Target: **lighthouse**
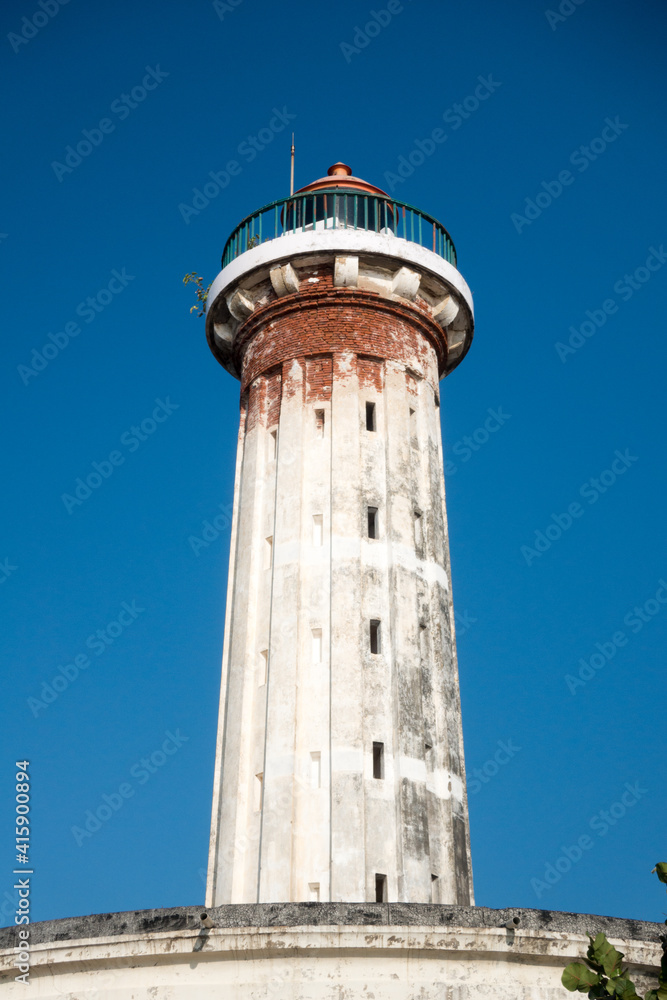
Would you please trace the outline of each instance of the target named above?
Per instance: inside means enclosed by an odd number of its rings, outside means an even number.
[[[466,355],[473,333],[472,300],[448,233],[437,220],[353,176],[350,167],[337,162],[325,177],[252,213],[237,226],[225,245],[220,273],[209,289],[206,328],[215,358],[240,382],[240,413],[206,904],[71,918],[30,925],[30,977],[41,1000],[71,997],[267,1000],[322,1000],[352,996],[380,1000],[558,1000],[564,966],[581,960],[595,934],[603,932],[620,948],[641,992],[654,985],[663,956],[664,925],[583,914],[474,906],[440,431],[440,382]],[[14,983],[18,948],[15,926],[0,930],[0,983],[8,999],[23,996],[23,983]]]
[[[663,954],[664,926],[633,920],[540,910],[475,906],[473,898],[440,426],[440,382],[464,358],[473,334],[472,300],[447,231],[434,217],[393,199],[339,162],[321,179],[251,214],[231,233],[208,297],[207,336],[213,355],[240,383],[240,413],[206,904],[71,918],[30,925],[31,982],[42,1000],[71,996],[257,1000],[322,1000],[351,995],[384,1000],[558,1000],[564,966],[581,960],[595,934],[603,932],[620,948],[641,992],[655,985]],[[0,981],[8,999],[23,996],[23,984],[6,981],[16,975],[16,925],[0,931]]]
[[[433,216],[397,201],[338,162],[320,179],[246,217],[230,235],[208,297],[206,327],[209,346],[217,361],[240,382],[240,412],[206,906],[230,903],[345,902],[473,903],[472,878],[441,440],[440,383],[464,358],[473,336],[473,297],[457,266],[455,249],[447,230]]]

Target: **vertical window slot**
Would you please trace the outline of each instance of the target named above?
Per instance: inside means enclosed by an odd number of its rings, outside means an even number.
[[[378,513],[378,508],[374,507],[367,507],[367,514],[368,536],[371,539],[377,539],[379,536]]]
[[[254,811],[260,811],[262,804],[263,772],[255,775],[254,790]]]
[[[421,547],[423,543],[423,522],[422,513],[419,511],[414,511],[414,539],[416,547]]]
[[[322,409],[316,409],[315,412],[315,424],[316,436],[320,439],[324,437],[325,419],[325,411]]]
[[[323,514],[313,514],[313,546],[317,547],[321,547],[323,543]]]
[[[273,547],[273,538],[274,537],[270,536],[265,539],[264,569],[270,569],[272,565]]]
[[[272,460],[276,459],[277,455],[277,430],[270,431],[269,440],[269,458]]]
[[[318,790],[321,786],[321,752],[310,752],[310,767],[311,787]]]
[[[384,743],[380,742],[373,742],[373,779],[384,779]]]
[[[266,684],[268,676],[268,649],[264,649],[260,651],[259,672],[259,686]]]
[[[410,434],[415,437],[417,433],[417,417],[415,409],[409,407],[409,418]]]
[[[309,883],[309,902],[320,902],[320,883]]]
[[[322,628],[315,628],[310,631],[312,631],[312,661],[314,664],[318,664],[322,662]]]
[[[428,634],[426,625],[420,624],[419,629],[419,639],[420,655],[422,660],[426,660],[428,653]]]
[[[375,902],[387,902],[387,877],[385,874],[377,873],[375,875]]]
[[[366,402],[366,427],[367,431],[376,432],[376,420],[375,403],[371,402]]]
[[[381,624],[379,620],[370,620],[370,652],[373,654],[379,654],[381,651]]]
[[[439,903],[439,878],[436,874],[431,874],[431,903]]]

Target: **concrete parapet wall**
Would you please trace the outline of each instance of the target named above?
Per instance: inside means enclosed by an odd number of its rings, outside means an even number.
[[[663,925],[591,915],[414,904],[292,904],[227,905],[210,911],[213,928],[202,929],[199,909],[193,907],[101,915],[46,922],[31,926],[31,968],[29,992],[14,980],[15,927],[0,930],[0,996],[79,1000],[208,1000],[222,996],[231,1000],[277,1000],[338,1000],[341,996],[392,1000],[487,1000],[563,1000],[568,995],[559,982],[564,965],[584,955],[588,933],[602,931],[623,951],[639,986],[646,989],[654,980],[660,960]],[[516,931],[508,931],[504,925],[517,914],[522,922]]]

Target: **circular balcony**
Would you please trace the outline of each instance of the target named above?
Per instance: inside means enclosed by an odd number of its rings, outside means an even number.
[[[302,233],[331,232],[335,230],[365,231],[393,237],[416,244],[436,254],[455,267],[457,263],[455,247],[447,230],[434,218],[405,203],[392,199],[385,195],[367,193],[353,187],[336,186],[297,194],[272,202],[248,216],[237,226],[227,241],[223,252],[221,264],[223,269],[240,255],[264,243],[289,235]]]

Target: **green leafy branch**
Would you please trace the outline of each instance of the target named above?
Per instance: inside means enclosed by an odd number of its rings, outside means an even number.
[[[197,302],[190,310],[191,313],[196,311],[198,317],[205,315],[208,296],[212,282],[204,289],[203,282],[203,278],[195,272],[191,272],[184,276],[183,281],[185,285],[191,283],[195,284],[195,291]],[[260,239],[259,235],[255,235],[248,238],[246,250],[252,249],[260,244]]]
[[[196,272],[186,274],[183,280],[184,284],[194,283],[197,303],[190,308],[190,313],[197,311],[197,317],[205,315],[208,295],[212,282],[205,288],[203,285],[203,277],[199,276]]]
[[[561,981],[564,987],[571,992],[587,993],[590,1000],[599,1000],[599,998],[619,998],[619,1000],[642,1000],[622,963],[624,955],[610,944],[603,932],[595,936],[589,935],[590,943],[587,952],[585,963],[570,963],[563,972]],[[663,943],[663,955],[657,989],[650,989],[643,1000],[667,1000],[667,935],[661,938]],[[667,863],[658,863],[653,870],[657,874],[660,881],[667,884]]]

